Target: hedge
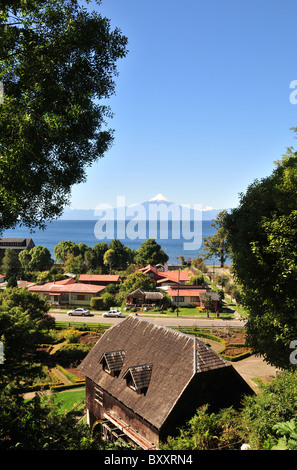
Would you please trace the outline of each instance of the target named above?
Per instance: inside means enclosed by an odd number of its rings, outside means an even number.
[[[235,356],[229,356],[223,352],[229,348],[234,347],[239,349],[244,347],[244,348],[248,349],[245,344],[241,343],[227,343],[224,339],[214,335],[207,333],[201,332],[198,328],[180,327],[170,327],[173,329],[183,332],[183,333],[201,337],[222,343],[223,347],[218,353],[221,357],[231,362],[235,362],[246,358],[252,355],[252,350],[247,351],[239,354]]]

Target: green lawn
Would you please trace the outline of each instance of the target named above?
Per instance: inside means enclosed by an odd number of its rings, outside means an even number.
[[[61,392],[54,393],[54,401],[58,403],[61,410],[62,411],[67,411],[71,410],[72,407],[79,404],[85,397],[85,388],[81,388],[83,389],[73,390],[68,390]],[[80,407],[80,408],[84,406],[84,404],[83,403]]]
[[[180,317],[187,318],[208,318],[206,312],[203,312],[199,311],[195,308],[190,308],[180,307],[179,309],[178,316]],[[164,313],[158,312],[149,311],[145,312],[138,312],[139,317],[140,316],[156,316],[173,317],[177,317],[177,312],[172,312],[169,308],[166,312],[165,310]],[[223,312],[219,314],[219,318],[224,318],[224,319],[228,318],[232,319],[235,316],[231,313],[225,313]],[[217,318],[217,316],[215,312],[210,312],[209,314],[209,318]],[[128,315],[128,312],[125,313]]]

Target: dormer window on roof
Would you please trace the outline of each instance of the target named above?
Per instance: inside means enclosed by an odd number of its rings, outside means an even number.
[[[126,379],[127,386],[134,390],[140,394],[146,394],[150,382],[152,370],[152,364],[143,364],[145,365],[132,366],[127,370],[123,376],[124,379]]]
[[[115,351],[105,352],[102,356],[99,362],[99,365],[101,362],[103,370],[113,376],[118,377],[120,373],[123,366],[125,355],[125,354],[124,350],[117,350],[119,351]]]

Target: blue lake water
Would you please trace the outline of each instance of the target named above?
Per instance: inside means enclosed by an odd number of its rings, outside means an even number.
[[[122,243],[128,246],[132,249],[138,249],[147,238],[155,238],[169,257],[169,263],[177,263],[176,258],[182,256],[187,260],[189,258],[193,259],[197,257],[199,253],[205,253],[202,249],[202,237],[207,237],[213,235],[217,229],[211,226],[211,221],[202,221],[202,225],[199,229],[199,233],[194,233],[194,226],[186,228],[182,226],[179,227],[180,236],[176,239],[178,232],[178,228],[175,224],[181,224],[181,222],[168,222],[168,234],[161,233],[159,225],[155,237],[151,237],[149,231],[148,222],[143,222],[146,224],[146,231],[143,238],[139,238],[131,239],[131,236],[127,236],[127,231],[124,230],[118,231],[115,223],[114,232],[110,231],[106,233],[106,238],[97,239],[98,231],[98,226],[96,227],[96,220],[57,220],[48,223],[45,230],[36,230],[31,233],[29,229],[25,227],[18,227],[4,231],[2,237],[25,238],[32,238],[35,244],[44,246],[48,248],[54,259],[54,248],[61,240],[70,240],[78,244],[82,242],[91,247],[103,241],[108,243],[114,238],[120,239]],[[213,258],[206,261],[206,264],[211,264],[219,261]],[[190,249],[185,248],[186,244],[190,244]],[[126,221],[127,230],[129,222]]]

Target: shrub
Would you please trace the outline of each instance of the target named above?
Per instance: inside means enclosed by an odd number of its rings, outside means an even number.
[[[245,442],[249,443],[253,449],[263,449],[268,440],[272,441],[273,445],[277,443],[274,426],[279,423],[289,421],[296,416],[297,410],[297,372],[290,372],[286,371],[278,374],[275,380],[262,387],[262,392],[255,397],[245,397],[244,406],[242,413],[242,422],[244,426],[246,434]]]
[[[91,308],[96,309],[94,310],[99,310],[103,308],[103,301],[102,297],[92,297],[90,303]]]
[[[162,443],[159,447],[163,450],[211,450],[224,449],[233,450],[238,449],[241,443],[241,438],[238,431],[237,424],[237,413],[233,408],[223,409],[218,414],[208,413],[208,406],[206,405],[197,410],[197,412],[188,422],[183,428],[179,429],[179,435],[175,437],[169,437],[166,443]]]
[[[103,307],[104,309],[108,309],[112,307],[115,301],[115,300],[114,296],[110,293],[107,292],[102,295],[103,303]]]
[[[72,329],[69,329],[64,332],[64,336],[68,343],[77,343],[79,340],[81,334],[80,331]]]
[[[55,358],[56,362],[65,367],[71,366],[76,367],[85,357],[90,350],[91,350],[92,346],[86,345],[82,345],[70,344],[64,346],[58,350],[55,354]]]

